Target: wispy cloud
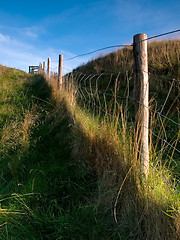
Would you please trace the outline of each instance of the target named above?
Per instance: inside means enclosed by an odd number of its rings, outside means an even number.
[[[150,35],[152,35],[172,30],[178,28],[179,24],[179,15],[178,11],[179,7],[178,6],[179,4],[177,0],[173,5],[170,1],[165,0],[163,5],[161,0],[156,2],[154,1],[146,1],[145,5],[143,0],[139,0],[135,1],[133,0],[129,0],[123,1],[115,0],[115,4],[114,8],[111,8],[109,12],[116,20],[116,24],[115,28],[121,29],[121,25],[123,30],[130,33],[139,33],[136,31],[142,32],[142,31]]]
[[[8,35],[4,35],[0,33],[0,42],[6,42],[7,43],[10,39],[10,37]]]
[[[38,36],[37,30],[33,27],[24,27],[26,28],[19,29],[19,31],[22,35],[26,35],[28,37],[35,38],[39,37]]]
[[[30,45],[24,42],[14,39],[8,35],[3,35],[5,34],[0,33],[0,54],[1,58],[0,59],[0,63],[7,66],[19,68],[25,70],[27,70],[29,65],[33,63],[37,63],[42,59],[40,55],[38,54],[33,54],[33,52],[36,52],[33,46]]]
[[[13,35],[17,37],[18,39],[18,37],[22,37],[26,38],[27,37],[32,39],[36,39],[40,36],[46,33],[46,31],[44,27],[39,25],[39,26],[34,25],[36,26],[20,27],[14,27],[2,25],[0,25],[0,29],[7,32],[11,35]]]
[[[64,55],[64,59],[67,59],[73,56],[74,56],[74,54],[68,51],[56,49],[51,47],[45,48],[44,50],[32,45],[22,41],[15,39],[11,36],[0,33],[0,64],[21,69],[27,71],[28,71],[29,64],[30,65],[38,65],[40,61],[41,62],[46,61],[48,57],[52,59],[52,70],[53,72],[57,72],[58,61],[59,53],[63,54]],[[71,61],[64,61],[64,74],[75,68],[88,60],[87,58],[82,58]]]

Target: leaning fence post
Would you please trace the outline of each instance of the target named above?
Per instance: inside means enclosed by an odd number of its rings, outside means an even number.
[[[141,170],[143,174],[147,177],[148,176],[149,168],[149,133],[148,135],[149,127],[149,108],[148,104],[149,100],[149,88],[148,69],[147,46],[147,35],[145,34],[138,34],[136,35],[135,35],[133,40],[134,64],[134,85],[135,83],[134,90],[135,111],[136,121],[136,135],[137,133],[136,139],[137,149],[140,154],[141,162]],[[140,89],[140,93],[138,95],[138,89]],[[140,87],[139,85],[140,82]]]
[[[49,81],[50,79],[50,70],[51,64],[51,60],[52,59],[48,58],[47,69],[47,75]]]
[[[61,91],[62,87],[63,81],[62,83],[63,75],[63,55],[59,55],[59,59],[58,72],[58,89],[60,89]]]

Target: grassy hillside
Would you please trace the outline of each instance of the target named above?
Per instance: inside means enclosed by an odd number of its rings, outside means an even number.
[[[166,41],[160,41],[148,43],[148,56],[149,72],[153,72],[153,73],[171,76],[178,79],[180,76],[179,61],[180,63],[180,40],[170,40]],[[112,73],[125,72],[126,70],[131,71],[133,70],[133,47],[126,47],[122,49],[107,55],[108,56],[101,56],[93,60],[82,66],[78,67],[75,71],[83,72],[87,74],[98,73],[102,72],[107,73]]]
[[[112,216],[106,216],[98,210],[99,202],[97,195],[101,180],[97,178],[96,174],[90,165],[85,164],[88,156],[84,151],[87,147],[88,140],[84,142],[84,148],[81,148],[82,154],[78,153],[79,139],[84,138],[83,134],[79,136],[80,127],[77,133],[72,127],[74,124],[74,117],[68,107],[69,103],[65,101],[65,97],[60,100],[55,100],[51,94],[51,90],[46,83],[43,77],[37,75],[33,76],[29,75],[17,70],[6,68],[1,66],[0,85],[1,83],[0,98],[1,104],[0,108],[1,120],[0,158],[1,162],[1,188],[0,199],[1,203],[0,228],[0,239],[13,239],[15,240],[30,239],[108,239],[115,235],[117,237],[118,232],[113,232],[116,226],[112,226]],[[109,225],[108,229],[105,228]]]
[[[133,47],[127,47],[107,55],[93,60],[84,65],[79,67],[73,71],[74,82],[77,84],[78,98],[80,105],[92,110],[90,112],[99,114],[100,110],[102,115],[106,112],[111,115],[114,114],[114,109],[117,109],[117,104],[122,104],[123,108],[126,113],[126,121],[131,125],[135,122],[134,101],[134,87],[133,64]],[[162,139],[171,143],[179,149],[180,147],[179,133],[180,111],[180,44],[180,40],[168,40],[170,41],[152,42],[148,44],[149,83],[150,87],[149,94],[150,121],[151,129],[155,135],[152,136],[152,141],[159,144],[154,144],[154,147],[161,152],[163,141],[157,141],[157,136]],[[173,158],[175,161],[166,158],[171,155],[168,147],[164,152],[163,161],[171,165],[176,176],[180,179],[180,163],[179,152],[175,151]],[[161,115],[155,114],[157,111]],[[169,121],[167,118],[171,119],[173,121]],[[95,107],[97,111],[93,111]]]
[[[142,180],[139,174],[139,163],[134,150],[134,131],[133,126],[127,127],[124,109],[119,105],[118,111],[114,111],[115,118],[111,119],[108,114],[104,117],[100,114],[94,114],[80,102],[75,88],[71,84],[59,94],[54,88],[48,85],[43,77],[38,75],[30,75],[15,69],[11,69],[0,66],[0,159],[1,163],[0,222],[0,239],[11,239],[15,240],[30,239],[75,239],[80,240],[88,239],[92,240],[127,239],[147,239],[151,240],[158,239],[180,239],[180,198],[176,191],[163,181],[157,173],[151,169],[147,184],[142,184]],[[163,165],[158,164],[158,170],[174,185],[178,186],[172,176],[172,172]]]
[[[79,67],[73,71],[74,77],[78,79],[78,81],[82,79],[79,75],[87,74],[81,82],[81,86],[83,83],[85,88],[85,80],[87,77],[86,85],[89,89],[91,87],[95,89],[97,87],[97,83],[96,79],[98,78],[98,90],[102,92],[107,92],[108,94],[114,92],[115,82],[118,77],[118,89],[117,95],[121,96],[127,96],[127,81],[129,85],[129,96],[133,98],[134,79],[133,72],[133,47],[127,47],[107,55],[93,60],[84,65]],[[168,40],[170,41],[152,42],[148,44],[148,66],[149,70],[150,98],[156,99],[158,106],[158,110],[164,104],[165,98],[168,94],[173,79],[178,80],[180,79],[180,40]],[[170,107],[173,102],[175,97],[179,92],[180,85],[180,81],[174,81],[173,91],[169,97],[170,100],[166,106],[166,110]],[[88,75],[94,76],[90,82],[90,78],[91,77],[87,78]],[[179,110],[179,99],[176,103]],[[96,77],[96,75],[101,75],[100,77]],[[92,86],[88,86],[91,82]]]

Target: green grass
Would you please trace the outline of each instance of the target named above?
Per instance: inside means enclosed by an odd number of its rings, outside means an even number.
[[[2,85],[6,85],[5,89],[1,88],[1,102],[8,91],[8,101],[5,108],[1,103],[1,118],[2,122],[1,129],[0,155],[1,163],[1,192],[0,239],[98,239],[107,239],[107,231],[103,229],[106,223],[106,219],[97,219],[96,208],[92,201],[93,194],[97,187],[97,180],[93,172],[87,168],[81,166],[80,160],[76,162],[72,156],[72,149],[74,142],[73,138],[74,134],[70,126],[74,124],[63,102],[57,105],[53,99],[50,102],[51,90],[41,76],[31,76],[15,70],[3,68],[6,76],[2,75],[0,79]],[[16,83],[13,76],[17,74]],[[10,113],[5,111],[11,107]]]
[[[100,111],[103,118],[105,112],[108,110],[108,114],[112,115],[115,107],[115,102],[122,105],[127,112],[126,119],[131,127],[135,122],[134,103],[133,99],[134,95],[133,56],[133,47],[127,47],[107,55],[103,57],[99,57],[79,67],[73,71],[74,77],[74,82],[80,85],[77,86],[78,92],[78,102],[84,109],[88,108],[91,113],[98,116]],[[171,92],[169,92],[173,79],[179,80],[180,78],[179,64],[180,60],[180,41],[178,38],[177,40],[173,40],[157,42],[152,42],[148,43],[148,66],[150,74],[149,79],[150,89],[149,93],[150,105],[150,118],[151,130],[158,136],[163,139],[164,139],[178,149],[180,148],[180,143],[179,126],[163,117],[166,116],[174,121],[174,122],[179,123],[180,119],[179,99],[179,88],[180,86],[178,81],[174,82]],[[179,154],[176,150],[173,154],[173,148],[166,147],[162,155],[161,160],[173,169],[174,176],[180,180],[180,167]],[[157,137],[153,135],[152,139],[153,145],[151,149],[157,153],[161,152],[163,141],[158,141]],[[159,111],[162,115],[153,113]],[[162,75],[166,78],[161,78],[159,75]],[[103,110],[99,111],[99,106]],[[86,74],[84,78],[82,74]],[[127,97],[130,99],[122,99]],[[103,73],[101,76],[101,70]],[[165,79],[167,78],[172,80]]]
[[[77,104],[71,93],[64,92],[56,99],[53,90],[40,75],[29,75],[17,70],[7,68],[0,66],[0,72],[0,120],[0,158],[1,164],[0,181],[1,185],[0,192],[0,239],[12,239],[16,240],[29,239],[88,239],[92,240],[127,239],[178,239],[180,234],[178,229],[180,220],[179,213],[179,198],[174,191],[167,186],[158,175],[152,171],[148,180],[149,185],[154,186],[154,190],[147,185],[142,185],[138,170],[139,163],[134,155],[133,138],[133,128],[126,128],[124,121],[118,123],[109,118],[105,118],[94,115],[90,112],[86,111]],[[159,164],[158,169],[171,181],[171,172]]]

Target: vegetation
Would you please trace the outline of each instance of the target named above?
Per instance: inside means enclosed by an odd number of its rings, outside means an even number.
[[[168,184],[159,174],[163,175],[170,183],[178,188],[172,169],[167,167],[159,158],[159,151],[151,141],[151,153],[152,163],[156,162],[157,173],[151,167],[148,179],[145,181],[139,173],[139,163],[134,146],[134,125],[127,122],[129,118],[123,102],[108,99],[100,106],[106,110],[104,114],[88,102],[84,105],[78,96],[78,89],[74,84],[70,84],[59,94],[54,86],[47,83],[42,75],[30,75],[15,69],[11,69],[0,66],[0,158],[1,163],[0,222],[0,239],[20,240],[25,239],[82,239],[99,240],[120,239],[124,240],[147,239],[176,239],[180,239],[180,194]],[[107,93],[111,93],[118,88],[109,86]],[[176,117],[177,112],[172,116]]]
[[[148,43],[148,55],[149,71],[154,73],[168,75],[176,78],[180,78],[180,72],[179,68],[180,56],[179,57],[180,49],[180,40],[176,40],[160,41],[155,41]],[[133,54],[132,47],[130,46],[109,54],[101,57],[101,56],[96,59],[94,59],[86,64],[79,67],[73,71],[77,71],[91,74],[94,73],[98,73],[102,72],[107,73],[114,73],[123,72],[127,70],[132,71],[133,67]]]
[[[156,134],[151,137],[156,146],[156,153],[162,149],[163,141],[157,141],[157,136],[168,141],[179,149],[180,147],[179,134],[180,108],[180,72],[179,68],[180,58],[180,40],[168,40],[170,41],[152,42],[148,44],[148,58],[150,93],[149,92],[150,104],[150,108],[151,130]],[[110,54],[106,56],[95,59],[83,66],[81,66],[73,71],[74,78],[78,86],[77,89],[78,89],[79,103],[83,106],[86,100],[85,108],[90,108],[90,101],[93,114],[94,111],[95,104],[99,115],[98,109],[101,108],[101,112],[106,112],[108,107],[108,113],[113,114],[114,104],[115,102],[121,104],[126,112],[126,121],[131,125],[135,122],[134,103],[134,86],[133,63],[133,51],[132,47],[127,47]],[[163,162],[169,163],[175,175],[180,181],[180,168],[179,153],[175,153],[170,157],[172,151],[168,148],[164,151]],[[176,124],[166,119],[166,117],[172,119]],[[162,115],[154,114],[159,111]],[[83,105],[81,102],[83,97]],[[173,158],[176,161],[172,161]]]

